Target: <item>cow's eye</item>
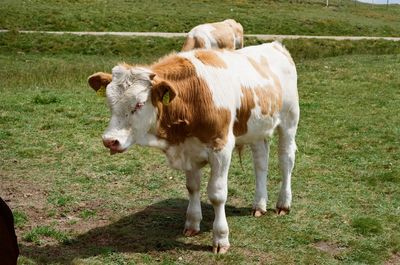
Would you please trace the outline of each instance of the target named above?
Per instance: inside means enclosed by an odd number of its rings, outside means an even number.
[[[144,103],[139,102],[135,105],[134,109],[131,110],[131,114],[133,115],[136,111],[141,109],[144,105]]]

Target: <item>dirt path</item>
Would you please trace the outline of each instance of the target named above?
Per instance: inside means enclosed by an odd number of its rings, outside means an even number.
[[[279,35],[257,34],[245,34],[245,37],[253,37],[264,40],[289,39],[322,39],[345,40],[381,40],[400,41],[400,37],[380,37],[358,36],[316,36],[294,35]],[[87,35],[102,36],[106,35],[121,36],[141,36],[164,37],[185,37],[187,33],[179,33],[157,32],[82,32],[60,31],[29,31],[21,30],[20,33],[36,33],[53,34],[60,35],[64,34],[83,35]],[[8,30],[0,30],[0,33],[4,32],[8,32]]]

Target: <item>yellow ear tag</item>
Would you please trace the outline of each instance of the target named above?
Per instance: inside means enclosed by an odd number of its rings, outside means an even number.
[[[168,105],[170,102],[170,98],[169,91],[167,91],[164,95],[162,99],[163,105]]]
[[[106,88],[105,86],[101,86],[100,89],[99,88],[96,92],[97,96],[102,97],[106,97]]]

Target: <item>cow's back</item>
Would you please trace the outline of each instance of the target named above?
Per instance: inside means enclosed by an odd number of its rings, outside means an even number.
[[[162,110],[167,112],[167,120],[159,124],[164,124],[161,136],[168,139],[168,134],[174,144],[184,142],[187,137],[193,136],[219,150],[224,144],[228,133],[232,131],[240,142],[248,143],[262,138],[270,134],[281,120],[281,113],[294,104],[298,104],[296,84],[297,80],[295,67],[290,56],[280,43],[272,43],[249,47],[236,51],[195,50],[174,55],[161,62],[161,66],[153,68],[157,73],[172,71],[174,64],[186,64],[190,69],[190,77],[180,78],[179,82],[169,80],[179,85],[179,100]],[[169,73],[162,73],[163,78],[169,77]],[[178,135],[179,139],[172,137]],[[199,112],[203,113],[200,118]]]
[[[294,63],[288,51],[278,42],[252,46],[235,51],[196,51],[180,55],[187,58],[195,65],[198,76],[204,79],[213,97],[214,104],[219,108],[229,109],[231,115],[231,129],[239,142],[248,143],[265,137],[271,134],[275,127],[284,119],[283,114],[291,110],[298,111],[297,75]],[[210,53],[218,59],[212,61],[212,56],[201,56],[201,53]]]
[[[237,23],[240,26],[232,27],[231,24],[236,21],[232,20],[234,22],[227,23],[226,21],[211,23],[202,24],[195,27],[188,33],[187,37],[183,46],[182,51],[188,51],[194,49],[204,48],[209,49],[213,48],[218,49],[232,49],[238,48],[243,46],[243,35],[241,25]]]
[[[297,77],[297,73],[294,61],[285,47],[280,42],[277,41],[257,46],[250,46],[237,51],[255,60],[259,60],[266,71],[269,71],[268,75],[274,79],[277,78],[281,86],[282,90],[283,109],[289,108],[291,104],[298,104]]]

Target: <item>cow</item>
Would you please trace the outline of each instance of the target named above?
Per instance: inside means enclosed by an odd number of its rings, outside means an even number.
[[[184,44],[181,51],[187,51],[198,48],[229,49],[233,50],[243,48],[243,28],[241,24],[232,19],[228,19],[221,22],[209,23],[199,25],[193,28],[188,34]]]
[[[148,66],[135,66],[121,64],[114,67],[111,74],[99,72],[88,77],[89,85],[96,91],[106,85],[106,95],[111,114],[109,125],[102,137],[103,142],[112,154],[125,152],[133,144],[159,148],[164,152],[171,167],[185,172],[189,201],[183,235],[193,236],[199,233],[202,216],[200,198],[200,180],[202,167],[209,162],[211,171],[207,187],[208,198],[214,209],[215,217],[213,224],[213,253],[226,253],[230,246],[228,237],[229,231],[225,213],[228,171],[235,146],[251,145],[256,181],[255,195],[253,205],[253,215],[259,217],[267,212],[267,180],[269,149],[268,139],[276,130],[279,137],[279,160],[282,177],[282,183],[276,206],[278,215],[289,213],[292,199],[291,184],[291,176],[294,165],[296,148],[295,139],[300,113],[298,96],[296,67],[289,53],[280,42],[275,42],[254,46],[250,46],[236,51],[201,49],[171,54]]]
[[[19,253],[19,249],[16,235],[14,225],[14,221],[13,214],[10,208],[0,196],[0,256],[1,264],[6,265],[16,265],[18,259]]]

